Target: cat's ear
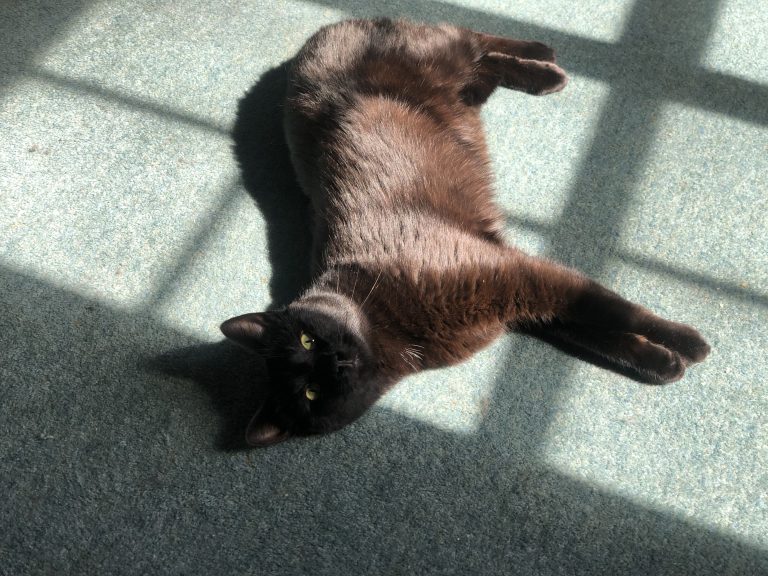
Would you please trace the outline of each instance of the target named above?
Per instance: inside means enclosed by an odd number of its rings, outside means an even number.
[[[263,421],[259,419],[260,414],[257,413],[251,420],[246,431],[246,441],[248,445],[255,447],[265,447],[273,445],[283,441],[290,437],[290,433],[277,425],[268,421]]]
[[[250,348],[259,348],[265,341],[265,337],[268,321],[268,313],[250,313],[231,318],[224,322],[220,327],[223,334],[231,340],[243,346]]]

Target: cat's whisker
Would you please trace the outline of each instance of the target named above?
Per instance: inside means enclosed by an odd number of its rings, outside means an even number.
[[[417,367],[415,366],[413,362],[406,357],[404,352],[401,352],[400,356],[407,365],[410,366],[413,371],[416,372],[418,371]]]
[[[412,349],[406,346],[400,354],[401,358],[411,367],[414,372],[418,371],[419,369],[418,365],[420,365],[423,358],[421,354]]]
[[[406,350],[410,356],[417,358],[421,361],[423,359],[423,355],[419,352],[414,349],[408,348],[406,348]]]
[[[379,270],[379,272],[375,281],[368,294],[361,304],[360,306],[361,310],[365,308],[364,307],[377,285],[381,277],[382,271],[383,270]]]
[[[353,285],[352,291],[351,298],[354,302],[354,297],[360,269],[357,266],[356,270],[355,279]]]

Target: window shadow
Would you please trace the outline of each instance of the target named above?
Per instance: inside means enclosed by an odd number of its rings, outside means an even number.
[[[70,22],[88,5],[92,3],[81,0],[43,0],[32,2],[3,2],[0,18],[0,81],[0,90],[13,82],[17,74],[25,69],[34,57],[49,46],[66,29]]]
[[[620,261],[637,268],[668,276],[676,281],[682,282],[701,287],[726,296],[728,298],[742,301],[751,304],[768,308],[768,295],[753,289],[738,284],[734,282],[722,280],[709,275],[679,267],[645,255],[633,253],[620,249],[612,252],[611,258]],[[546,239],[552,235],[554,227],[550,224],[539,221],[523,215],[507,213],[506,220],[509,226],[531,231]]]
[[[238,407],[233,394],[222,404],[211,402],[209,391],[239,380],[249,361],[228,345],[204,344],[145,315],[124,312],[9,270],[0,269],[0,345],[4,351],[0,365],[0,421],[2,425],[0,488],[6,496],[0,506],[0,538],[4,570],[11,574],[44,573],[175,573],[196,574],[258,572],[272,574],[407,573],[420,574],[676,574],[719,575],[768,574],[768,552],[721,533],[639,505],[563,475],[525,456],[526,435],[539,433],[519,422],[537,422],[542,405],[533,387],[516,387],[517,409],[533,412],[508,412],[494,434],[456,435],[378,408],[344,431],[323,437],[290,442],[271,449],[224,453],[212,439]],[[517,350],[521,381],[536,381],[539,349],[529,341]]]
[[[164,325],[148,314],[129,314],[9,270],[0,269],[0,376],[2,437],[0,487],[7,496],[0,508],[0,548],[7,573],[233,573],[257,570],[269,574],[407,573],[422,574],[768,574],[768,552],[724,534],[639,505],[553,471],[536,459],[552,408],[551,395],[569,375],[570,360],[548,366],[535,342],[519,342],[514,351],[514,372],[505,369],[483,429],[475,436],[457,436],[379,408],[341,433],[248,453],[220,450],[238,447],[236,437],[253,401],[251,379],[261,368],[229,344],[205,344]],[[269,289],[276,304],[289,301],[306,281],[310,240],[303,203],[292,175],[280,128],[281,70],[267,73],[240,103],[234,144],[246,186],[267,220],[270,260],[276,274]],[[570,254],[573,261],[597,272],[606,264],[606,254]],[[623,209],[619,201],[608,223],[591,222],[609,240]],[[426,1],[418,11],[433,8],[440,19],[450,18],[455,7]],[[500,32],[508,33],[497,17],[474,14]],[[608,146],[600,143],[589,164],[607,156]],[[572,215],[588,227],[590,216],[574,208]],[[598,136],[608,139],[613,122],[606,123]],[[567,256],[567,246],[555,244],[554,255]],[[641,142],[652,137],[653,128],[641,128]],[[719,105],[736,113],[736,106],[723,97]],[[529,34],[552,42],[553,34]],[[613,173],[599,170],[601,180]]]
[[[658,67],[657,62],[647,56],[646,45],[650,42],[660,53],[671,52],[660,58],[672,57],[671,51],[682,63],[693,65],[698,62],[714,23],[719,0],[700,2],[682,9],[679,5],[656,0],[637,0],[633,5],[620,40],[624,52],[623,71],[618,70],[600,114],[594,134],[560,216],[548,231],[546,256],[574,267],[594,278],[602,279],[617,247],[624,221],[631,206],[637,175],[641,171],[653,145],[662,101],[658,96],[658,87],[653,80]],[[493,404],[500,407],[483,422],[483,428],[498,431],[499,426],[491,417],[502,418],[515,403],[506,380],[513,377],[516,385],[527,381],[518,377],[514,367],[502,365]],[[541,391],[545,404],[553,404],[560,387],[568,380],[570,362],[562,362],[562,367],[552,368],[547,360],[538,360],[538,369],[548,374],[548,385]],[[587,354],[577,354],[579,358],[601,366],[599,359]],[[541,447],[537,445],[527,456],[537,458]],[[545,426],[541,426],[537,443],[543,443]],[[571,354],[576,351],[568,347],[560,347],[561,351]]]
[[[135,110],[161,118],[167,121],[179,123],[208,132],[228,136],[229,132],[226,128],[186,111],[174,109],[168,106],[110,89],[94,82],[72,79],[62,75],[35,67],[29,67],[20,73],[23,77],[45,82],[53,86],[87,96],[95,97],[120,107]]]

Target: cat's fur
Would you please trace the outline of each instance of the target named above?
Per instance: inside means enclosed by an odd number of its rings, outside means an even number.
[[[299,182],[312,201],[314,216],[313,282],[308,291],[282,311],[244,314],[222,324],[224,335],[265,355],[270,377],[268,395],[247,429],[247,441],[261,447],[295,436],[336,430],[357,418],[399,379],[414,372],[459,363],[510,329],[521,328],[599,358],[644,382],[665,383],[681,378],[687,366],[704,359],[710,348],[694,328],[662,319],[570,269],[520,252],[503,241],[503,214],[494,202],[490,165],[478,110],[498,85],[536,95],[562,90],[567,80],[548,46],[491,36],[447,25],[431,26],[381,19],[348,21],[323,28],[310,39],[292,63],[285,112],[285,130]],[[311,351],[301,344],[302,332],[315,339]]]

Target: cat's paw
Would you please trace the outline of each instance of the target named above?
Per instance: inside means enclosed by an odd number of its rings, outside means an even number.
[[[661,362],[659,364],[654,372],[655,380],[660,384],[665,384],[677,381],[681,379],[685,372],[686,366],[683,360],[679,354],[675,352],[670,352],[668,356]]]
[[[568,83],[568,77],[562,69],[552,64],[547,64],[547,72],[549,83],[538,95],[543,95],[555,93],[563,90]]]
[[[673,323],[669,323],[673,325],[665,332],[659,340],[664,346],[679,353],[686,367],[703,361],[711,351],[711,347],[697,330],[685,324]]]
[[[552,62],[521,58],[500,53],[489,53],[484,57],[482,64],[485,71],[498,79],[500,85],[510,89],[522,91],[532,95],[545,95],[562,90],[568,82],[568,77],[562,69]]]
[[[565,72],[558,66],[551,62],[532,60],[518,59],[518,64],[522,73],[521,76],[525,80],[521,82],[521,88],[526,92],[532,95],[545,95],[561,91],[568,84],[568,78]]]
[[[711,348],[698,331],[690,327],[686,327],[688,333],[684,335],[682,344],[678,349],[683,359],[687,366],[703,361],[709,355]]]
[[[638,369],[646,378],[646,382],[656,384],[665,384],[680,380],[683,376],[687,366],[680,354],[661,345],[652,342],[641,336],[636,336],[637,340],[636,346],[642,351],[638,355],[640,360]]]

